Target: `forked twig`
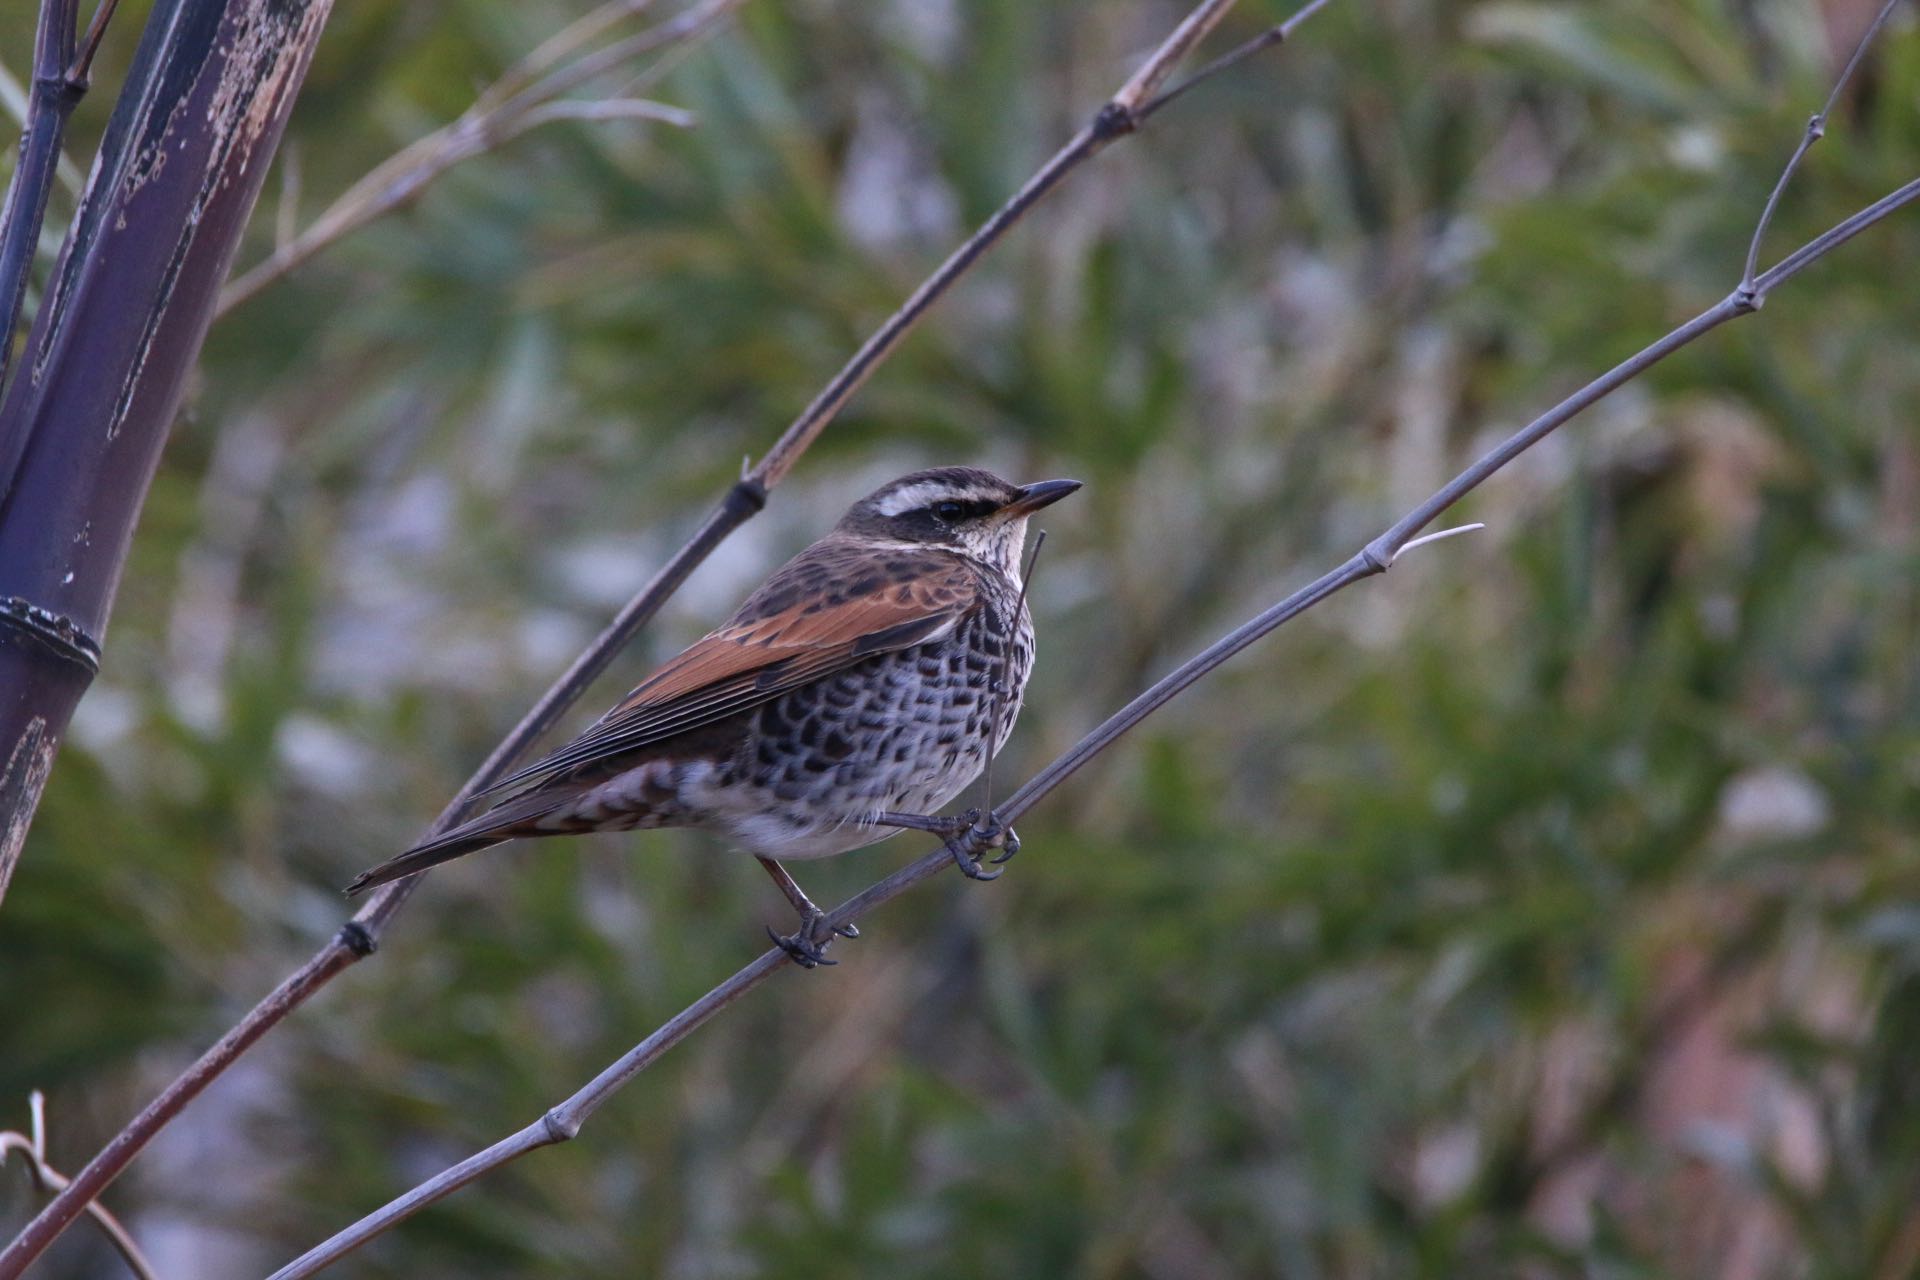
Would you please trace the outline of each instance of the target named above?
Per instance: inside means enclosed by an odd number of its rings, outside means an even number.
[[[1825,133],[1827,121],[1868,50],[1900,0],[1886,0],[1859,40],[1821,109],[1809,119],[1807,126],[1766,201],[1751,238],[1740,283],[1740,291],[1749,294],[1753,291],[1758,260],[1764,238],[1784,193],[1806,154]]]
[[[91,67],[117,6],[118,0],[99,0],[87,30],[65,72],[67,82],[84,86],[90,83]]]
[[[1420,530],[1539,440],[1658,362],[1722,324],[1757,310],[1768,294],[1822,256],[1905,205],[1920,200],[1919,178],[1835,225],[1712,306],[1573,393],[1489,452],[1341,564],[1285,597],[1180,666],[1122,708],[1020,787],[997,812],[1008,825],[1157,709],[1258,640],[1347,587],[1385,572],[1403,550],[1480,526],[1464,526],[1421,538]],[[766,951],[669,1020],[572,1095],[520,1131],[418,1185],[274,1273],[270,1280],[296,1280],[313,1274],[423,1208],[490,1171],[533,1150],[573,1139],[591,1115],[625,1084],[712,1017],[778,972],[790,959],[782,950]],[[828,927],[849,926],[957,860],[943,847],[900,869],[826,913]]]
[[[38,1089],[29,1093],[30,1135],[10,1130],[0,1132],[0,1165],[4,1165],[10,1152],[21,1152],[30,1179],[38,1190],[47,1193],[57,1193],[69,1186],[69,1180],[46,1162],[45,1097]],[[156,1274],[130,1234],[116,1216],[96,1201],[87,1203],[87,1212],[139,1280],[156,1280]]]
[[[769,495],[854,393],[907,336],[938,300],[1028,212],[1077,168],[1137,127],[1141,101],[1155,110],[1157,93],[1181,58],[1223,17],[1232,0],[1202,0],[1183,23],[1156,48],[1124,89],[937,268],[845,364],[754,465],[727,492],[685,544],[608,624],[501,741],[425,832],[428,837],[450,828],[469,804],[564,714],[621,649],[726,537],[762,509]],[[371,953],[421,877],[416,876],[381,887],[324,947],[288,976],[134,1117],[0,1254],[0,1280],[14,1280],[183,1108],[247,1050],[340,973]],[[1326,2],[1310,0],[1302,15]]]
[[[494,150],[532,130],[559,121],[645,120],[687,129],[696,122],[691,112],[638,97],[633,86],[654,81],[666,68],[665,58],[650,66],[611,99],[581,100],[562,96],[644,54],[685,48],[717,30],[722,20],[745,0],[700,0],[679,15],[567,62],[573,55],[620,22],[650,7],[647,0],[610,0],[556,34],[482,90],[461,117],[407,145],[367,173],[330,204],[305,230],[278,243],[267,257],[235,278],[221,293],[219,314],[238,306],[352,232],[419,197],[426,188],[455,166]]]
[[[1200,85],[1248,58],[1286,41],[1297,27],[1330,1],[1310,0],[1289,18],[1268,28],[1235,48],[1207,63],[1184,80],[1143,105],[1136,114],[1141,122]]]

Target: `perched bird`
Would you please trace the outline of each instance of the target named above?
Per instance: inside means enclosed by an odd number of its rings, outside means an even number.
[[[821,963],[820,913],[778,861],[824,857],[874,843],[910,826],[952,834],[973,821],[931,817],[976,777],[1013,728],[1034,656],[1034,632],[1023,594],[1020,561],[1029,516],[1081,487],[1071,479],[1016,486],[983,469],[948,467],[907,474],[855,503],[833,530],[774,573],[723,625],[662,666],[578,738],[499,783],[494,791],[522,788],[494,808],[358,876],[347,889],[350,895],[510,839],[599,831],[692,827],[717,831],[759,858],[802,916],[799,932],[775,940],[802,964]],[[984,877],[975,852],[949,839],[956,859],[971,876]]]

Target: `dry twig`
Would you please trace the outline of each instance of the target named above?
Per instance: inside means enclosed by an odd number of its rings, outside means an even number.
[[[227,284],[217,307],[220,315],[241,304],[344,237],[416,198],[433,182],[460,163],[495,150],[538,127],[560,121],[646,120],[686,128],[696,123],[690,112],[636,96],[638,89],[656,81],[669,65],[664,59],[634,76],[615,98],[582,100],[562,96],[648,53],[688,48],[715,31],[744,0],[700,0],[676,17],[604,46],[570,63],[565,60],[611,28],[648,7],[650,0],[610,0],[557,33],[483,90],[460,118],[414,141],[361,177],[299,234],[280,240],[269,256]]]
[[[4,1165],[10,1153],[17,1151],[22,1154],[29,1177],[37,1189],[45,1193],[57,1193],[69,1186],[69,1180],[46,1162],[45,1098],[41,1091],[35,1090],[29,1096],[31,1135],[22,1134],[17,1131],[0,1131],[0,1165]],[[155,1272],[136,1244],[131,1235],[113,1214],[97,1202],[88,1202],[86,1211],[139,1280],[156,1280]]]

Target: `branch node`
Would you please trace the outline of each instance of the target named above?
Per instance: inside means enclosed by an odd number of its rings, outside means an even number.
[[[369,957],[377,951],[378,942],[371,930],[358,920],[349,920],[342,925],[337,936],[339,943],[359,958]]]
[[[101,656],[101,646],[80,621],[16,596],[0,598],[0,626],[12,626],[26,633],[62,657],[83,667],[90,676],[98,673]]]
[[[1117,101],[1109,101],[1097,113],[1090,127],[1091,135],[1096,142],[1105,142],[1135,132],[1139,127],[1141,122],[1139,113],[1134,109]]]
[[[1370,573],[1377,574],[1386,572],[1393,562],[1394,554],[1383,555],[1374,543],[1369,543],[1360,551],[1360,557],[1365,563]]]
[[[553,1107],[543,1114],[543,1124],[551,1140],[556,1143],[569,1141],[576,1137],[581,1127],[580,1120],[561,1117],[561,1107]]]
[[[35,87],[63,108],[69,108],[80,100],[89,85],[86,79],[76,79],[63,70],[55,74],[36,77],[33,82]]]
[[[744,519],[756,514],[764,509],[768,500],[768,491],[765,485],[750,477],[742,477],[729,491],[724,504],[730,514]]]

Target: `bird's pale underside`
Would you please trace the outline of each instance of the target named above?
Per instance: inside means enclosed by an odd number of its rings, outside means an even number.
[[[719,628],[658,669],[582,735],[494,788],[514,793],[490,810],[359,876],[348,889],[354,893],[488,846],[523,837],[675,827],[708,828],[764,860],[818,859],[895,835],[894,815],[932,815],[964,791],[1014,727],[1034,657],[1033,629],[1021,590],[1019,559],[1030,514],[1080,487],[1071,480],[1016,486],[978,468],[943,468],[904,476],[856,503],[831,533],[778,570]],[[803,914],[819,914],[777,866],[769,866]],[[806,921],[795,958],[820,958],[805,936]]]

